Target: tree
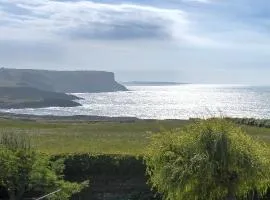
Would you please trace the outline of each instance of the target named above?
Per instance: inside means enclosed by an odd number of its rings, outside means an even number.
[[[154,135],[148,149],[145,159],[150,182],[154,188],[164,195],[165,199],[174,200],[215,200],[224,199],[233,200],[237,198],[245,198],[250,191],[255,191],[261,195],[265,194],[270,184],[270,158],[269,147],[253,139],[244,132],[241,128],[237,127],[232,123],[222,119],[210,119],[208,120],[201,120],[180,130]]]
[[[24,194],[29,191],[38,193],[39,194],[49,193],[58,189],[62,190],[49,198],[54,199],[68,199],[71,195],[80,191],[86,184],[69,183],[71,182],[64,181],[63,176],[64,165],[62,160],[54,161],[56,162],[51,161],[49,157],[36,151],[31,146],[28,138],[19,134],[9,133],[5,133],[1,135],[0,142],[0,186],[6,189],[9,195],[9,200],[18,200],[22,199]]]

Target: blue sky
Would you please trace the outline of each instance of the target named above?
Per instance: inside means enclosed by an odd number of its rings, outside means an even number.
[[[56,69],[77,70],[81,69],[114,71],[119,81],[134,80],[178,81],[200,83],[221,83],[270,84],[270,30],[270,1],[262,0],[128,0],[98,0],[94,1],[78,0],[0,0],[0,66],[18,68]]]

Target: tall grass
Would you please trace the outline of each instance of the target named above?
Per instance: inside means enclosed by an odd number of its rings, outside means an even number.
[[[111,154],[134,155],[143,155],[145,151],[145,147],[149,144],[149,139],[152,135],[165,129],[169,131],[171,130],[180,129],[191,122],[186,120],[155,120],[147,121],[125,122],[80,122],[72,121],[68,123],[55,121],[51,122],[45,121],[31,121],[9,120],[0,120],[0,133],[8,134],[13,133],[19,134],[22,136],[30,137],[31,143],[36,149],[44,153],[53,154],[51,155],[60,154],[89,153],[94,154]],[[250,135],[270,144],[270,129],[261,127],[245,125],[240,126]]]
[[[31,148],[31,144],[29,136],[24,134],[11,132],[2,131],[1,133],[0,131],[0,145],[5,147],[11,150],[13,150],[15,151],[20,149],[25,150],[30,150]]]

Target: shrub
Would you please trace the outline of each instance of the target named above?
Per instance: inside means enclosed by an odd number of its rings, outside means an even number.
[[[265,145],[254,140],[237,127],[232,123],[222,119],[211,119],[199,121],[180,130],[173,132],[166,132],[153,136],[151,144],[149,146],[145,159],[147,166],[147,172],[150,177],[150,184],[160,192],[163,193],[165,199],[176,200],[182,200],[191,199],[202,200],[235,199],[236,197],[245,198],[250,192],[255,190],[260,195],[265,194],[270,183],[270,158],[269,149]]]
[[[21,200],[25,193],[30,192],[41,195],[55,191],[57,188],[62,190],[49,198],[52,199],[68,199],[72,194],[80,191],[85,185],[83,184],[72,183],[63,180],[63,173],[64,167],[63,160],[52,162],[49,157],[34,150],[31,146],[28,138],[19,134],[8,133],[3,133],[0,138],[0,187],[4,188],[7,192],[10,200]]]

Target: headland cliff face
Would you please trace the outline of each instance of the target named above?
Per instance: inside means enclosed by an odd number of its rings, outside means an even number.
[[[0,68],[0,108],[5,109],[33,108],[54,107],[73,107],[82,105],[74,100],[80,100],[76,96],[65,94],[68,93],[86,93],[107,92],[126,91],[127,89],[122,85],[115,81],[114,73],[110,72],[96,71],[56,71],[44,70],[22,69],[12,69]]]
[[[44,70],[22,69],[10,69],[2,68],[0,71],[0,86],[8,86],[31,87],[36,88],[42,90],[67,93],[74,93],[97,92],[107,92],[124,91],[128,90],[123,86],[115,81],[114,73],[110,72],[100,71],[60,71]]]

